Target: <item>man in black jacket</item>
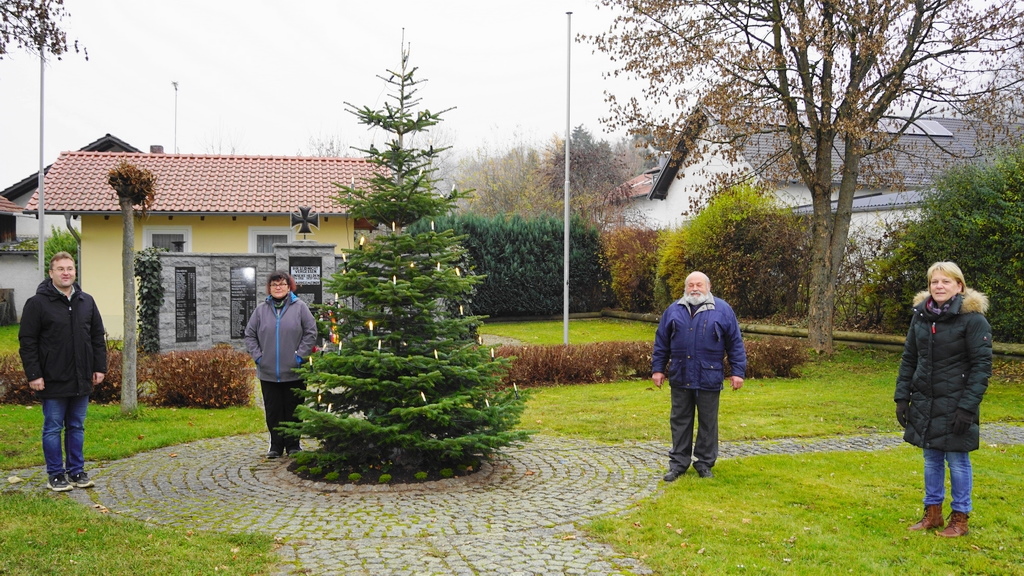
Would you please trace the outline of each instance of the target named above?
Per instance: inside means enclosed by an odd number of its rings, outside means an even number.
[[[37,293],[26,301],[19,330],[20,354],[29,386],[42,401],[43,416],[42,443],[50,489],[57,492],[95,486],[84,469],[84,424],[89,398],[94,386],[102,382],[107,368],[105,334],[102,320],[94,300],[77,286],[75,262],[68,252],[58,252],[50,260],[49,278],[38,286]],[[61,453],[63,444],[67,454]]]

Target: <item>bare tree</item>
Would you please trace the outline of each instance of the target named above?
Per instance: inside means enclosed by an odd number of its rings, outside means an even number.
[[[310,136],[305,150],[300,150],[298,156],[324,157],[347,157],[352,156],[353,152],[352,148],[344,142],[340,135],[321,135],[317,136]]]
[[[0,4],[0,61],[7,54],[11,48],[24,49],[34,53],[42,52],[60,56],[68,51],[67,35],[60,26],[61,20],[69,15],[64,6],[63,0],[3,0]],[[76,39],[72,44],[72,48],[76,53],[80,50]],[[89,54],[85,50],[86,60]]]
[[[559,205],[545,190],[539,174],[542,157],[541,151],[523,140],[511,143],[505,150],[494,151],[479,148],[473,156],[462,159],[457,167],[454,182],[459,189],[474,191],[472,197],[461,206],[465,209],[486,216],[501,214],[518,214],[526,216],[558,214]]]
[[[147,169],[141,169],[122,158],[117,166],[108,172],[108,182],[117,195],[123,219],[122,260],[124,320],[123,331],[121,409],[123,414],[133,414],[138,410],[137,389],[137,340],[138,324],[137,319],[135,281],[134,222],[136,205],[143,216],[155,198],[156,177]]]
[[[705,147],[721,143],[742,144],[745,138],[773,136],[778,146],[777,169],[795,171],[813,196],[812,267],[808,320],[811,346],[820,351],[831,352],[836,280],[848,236],[853,200],[868,158],[890,151],[904,134],[927,116],[954,115],[994,127],[1020,111],[1024,73],[1024,5],[1018,0],[778,0],[763,2],[737,2],[733,0],[600,0],[618,14],[607,33],[586,39],[616,60],[619,73],[644,80],[643,96],[620,101],[610,94],[612,130],[625,126],[635,134],[654,133],[667,150],[676,146],[688,118],[700,109],[714,130],[704,130]]]

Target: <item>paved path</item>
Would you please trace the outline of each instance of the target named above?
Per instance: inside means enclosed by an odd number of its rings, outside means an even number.
[[[97,487],[69,492],[70,497],[88,505],[100,504],[119,514],[155,524],[232,532],[259,531],[280,537],[282,561],[274,575],[557,575],[570,574],[605,575],[650,574],[648,567],[588,538],[575,525],[604,514],[621,512],[658,489],[668,447],[655,443],[632,443],[614,446],[539,436],[520,448],[507,450],[505,458],[471,477],[403,487],[347,487],[299,480],[286,470],[288,459],[264,461],[266,434],[205,440],[152,451],[89,468]],[[722,443],[720,458],[830,451],[872,451],[901,445],[900,437],[893,434],[812,439]],[[987,424],[982,428],[984,443],[1024,444],[1024,427]],[[44,490],[45,470],[38,468],[13,472],[26,480],[3,490]]]

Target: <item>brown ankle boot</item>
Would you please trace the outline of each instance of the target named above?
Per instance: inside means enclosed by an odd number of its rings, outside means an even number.
[[[908,530],[915,531],[926,530],[936,528],[942,528],[944,524],[942,513],[942,506],[941,505],[929,505],[925,506],[925,510],[923,518],[918,522],[908,527]]]
[[[961,512],[953,511],[950,516],[948,525],[945,529],[936,533],[939,536],[950,538],[962,536],[968,534],[968,514]]]

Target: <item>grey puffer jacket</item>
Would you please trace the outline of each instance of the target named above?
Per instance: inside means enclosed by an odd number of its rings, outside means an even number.
[[[968,288],[964,293],[955,296],[948,310],[941,314],[928,311],[925,304],[929,296],[927,291],[919,293],[914,299],[913,318],[908,333],[897,380],[894,400],[910,402],[904,436],[905,441],[919,447],[951,452],[975,451],[979,446],[979,408],[991,374],[992,345],[991,328],[984,315],[988,307],[987,296]],[[974,420],[966,433],[958,436],[952,432],[954,415],[959,408],[974,414]]]
[[[281,308],[276,308],[272,298],[268,296],[264,302],[259,304],[248,321],[244,334],[244,339],[247,350],[257,365],[257,375],[260,380],[275,382],[292,382],[301,380],[300,376],[294,372],[294,368],[312,353],[317,337],[316,323],[306,303],[289,291]]]

